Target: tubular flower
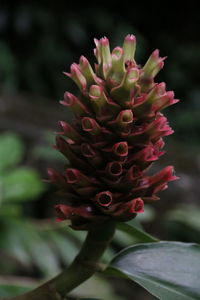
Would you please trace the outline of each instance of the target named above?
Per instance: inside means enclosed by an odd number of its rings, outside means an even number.
[[[163,148],[164,144],[163,137],[173,133],[166,118],[161,112],[164,108],[177,102],[172,91],[166,91],[165,83],[155,83],[154,78],[163,67],[165,58],[160,58],[158,49],[153,52],[143,67],[137,65],[134,57],[136,46],[136,38],[132,35],[127,35],[124,41],[123,47],[115,47],[111,54],[108,39],[105,37],[95,41],[96,47],[94,51],[97,61],[94,70],[85,56],[81,56],[78,64],[72,63],[70,73],[63,73],[74,81],[78,87],[79,92],[76,96],[66,91],[61,104],[71,109],[75,116],[72,124],[62,121],[58,122],[61,130],[57,135],[55,148],[61,152],[69,161],[68,167],[61,173],[52,169],[48,170],[49,180],[58,187],[63,200],[61,204],[56,205],[57,220],[71,220],[71,226],[76,229],[87,229],[108,219],[127,221],[144,211],[144,203],[158,200],[157,193],[166,188],[169,181],[177,179],[173,167],[169,166],[152,176],[145,175],[147,171],[154,161],[164,154]]]

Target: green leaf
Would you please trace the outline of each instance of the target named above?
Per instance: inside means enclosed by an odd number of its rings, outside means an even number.
[[[199,279],[200,269],[200,245],[196,244],[189,244],[178,242],[160,242],[156,243],[149,243],[132,246],[120,252],[113,260],[107,270],[108,273],[115,273],[119,275],[128,277],[142,286],[155,296],[163,300],[183,300],[200,299],[200,283]]]
[[[1,181],[2,197],[3,201],[24,201],[29,200],[35,198],[40,195],[43,191],[45,186],[44,184],[39,177],[36,171],[33,170],[28,168],[21,168],[15,170],[2,178]]]
[[[53,246],[57,253],[60,257],[64,263],[68,264],[74,259],[78,252],[78,249],[79,247],[75,245],[74,241],[66,236],[65,236],[58,231],[54,230],[50,230],[46,232],[46,233],[48,241],[49,244],[53,244]]]
[[[22,217],[22,207],[19,205],[15,203],[15,204],[10,203],[2,206],[1,205],[0,212],[0,217],[6,218],[21,217]]]
[[[38,230],[30,223],[26,222],[24,222],[24,227],[22,227],[20,233],[22,237],[23,243],[25,248],[31,257],[33,261],[33,262],[40,270],[45,276],[52,276],[57,274],[60,270],[59,263],[55,255],[55,254],[51,248],[40,234]]]
[[[51,145],[43,146],[44,145],[39,145],[32,149],[31,156],[37,160],[42,159],[42,160],[51,161],[56,160],[54,161],[62,162],[66,163],[66,158],[59,152],[52,148]]]
[[[178,222],[187,226],[195,230],[200,231],[200,210],[198,206],[192,205],[183,205],[169,212],[166,219],[171,222]]]
[[[152,222],[155,218],[156,215],[155,210],[153,207],[147,204],[145,204],[145,209],[143,213],[137,215],[137,220],[140,222]]]
[[[31,265],[31,258],[24,246],[23,239],[21,232],[21,228],[25,227],[25,222],[12,218],[13,219],[8,219],[4,220],[1,222],[0,243],[0,247],[1,251],[8,254],[8,256],[14,257],[15,260],[20,261],[18,262],[26,267],[30,267]]]
[[[10,297],[20,295],[24,293],[29,291],[31,289],[28,287],[19,286],[6,284],[4,285],[0,285],[0,293],[1,297]]]
[[[97,274],[94,274],[93,276],[73,290],[73,296],[78,298],[79,299],[81,294],[82,300],[82,298],[91,299],[89,298],[96,299],[97,294],[98,295],[103,299],[108,300],[106,299],[113,300],[125,300],[121,296],[116,294],[113,290],[112,286],[107,279]]]
[[[14,166],[22,160],[24,153],[24,147],[22,142],[18,135],[17,135],[13,133],[5,133],[0,135],[0,174],[8,169]]]
[[[12,297],[23,294],[24,293],[29,291],[36,287],[36,286],[40,284],[36,281],[35,280],[24,277],[14,277],[8,276],[10,277],[0,277],[0,296],[3,297]]]
[[[114,245],[115,244],[120,246],[120,249],[122,249],[132,245],[137,242],[137,240],[129,234],[126,233],[126,232],[119,229],[119,230],[117,229],[113,238]]]
[[[130,235],[139,242],[145,243],[150,242],[158,242],[158,239],[157,239],[149,234],[145,232],[137,227],[132,225],[130,225],[126,223],[119,222],[117,225],[117,229],[118,229]]]
[[[99,298],[80,298],[77,300],[102,300]]]
[[[40,270],[43,275],[47,276],[51,276],[55,275],[60,271],[59,262],[54,252],[44,237],[34,224],[33,224],[28,221],[22,221],[22,220],[14,218],[10,220],[4,220],[1,232],[0,247],[2,251],[7,253],[26,267],[30,267],[34,265]]]

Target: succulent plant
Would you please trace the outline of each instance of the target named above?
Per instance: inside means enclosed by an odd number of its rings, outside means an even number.
[[[84,56],[80,57],[79,64],[72,63],[70,73],[63,73],[74,81],[79,88],[79,92],[76,96],[68,92],[64,93],[64,99],[60,103],[74,111],[75,118],[72,124],[62,121],[58,122],[62,130],[57,135],[55,148],[59,150],[69,161],[67,168],[62,173],[48,168],[49,180],[58,187],[62,199],[61,204],[56,205],[56,209],[58,220],[71,220],[71,226],[76,229],[88,229],[110,219],[121,221],[127,221],[144,211],[144,203],[153,202],[159,199],[156,194],[160,191],[166,189],[169,181],[177,179],[172,166],[168,166],[154,175],[148,176],[147,172],[154,161],[165,153],[163,137],[173,133],[166,118],[161,112],[164,108],[177,102],[172,91],[166,91],[165,83],[155,83],[154,78],[164,65],[164,58],[159,57],[159,51],[155,49],[143,67],[137,64],[134,57],[136,46],[136,39],[134,35],[127,35],[124,40],[123,47],[115,47],[111,54],[108,39],[105,37],[95,41],[96,47],[94,51],[97,61],[94,70]]]

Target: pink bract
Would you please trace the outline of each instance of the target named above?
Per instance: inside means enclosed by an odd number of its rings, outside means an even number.
[[[123,47],[116,47],[111,54],[109,40],[105,37],[99,40],[95,39],[96,47],[94,51],[97,61],[93,69],[86,57],[81,56],[79,64],[73,63],[70,69],[70,73],[64,73],[77,84],[79,91],[76,96],[65,91],[64,100],[60,103],[71,109],[75,117],[71,125],[63,121],[58,122],[62,130],[57,135],[55,148],[68,158],[69,164],[61,173],[52,169],[48,170],[49,180],[59,188],[61,199],[60,204],[56,205],[56,209],[58,220],[71,220],[71,226],[76,229],[88,229],[110,219],[121,221],[127,221],[144,211],[146,202],[153,202],[159,199],[156,194],[167,187],[169,181],[177,179],[173,167],[169,166],[152,176],[146,174],[153,162],[165,153],[163,137],[173,133],[166,118],[161,112],[164,108],[177,102],[172,91],[166,91],[165,83],[156,83],[154,79],[157,74],[164,66],[164,58],[159,57],[159,51],[155,50],[142,68],[136,62],[134,56],[136,48],[136,39],[134,35],[126,35]]]

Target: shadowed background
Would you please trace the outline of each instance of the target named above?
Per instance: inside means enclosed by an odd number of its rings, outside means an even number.
[[[70,64],[77,61],[82,54],[94,64],[93,50],[94,46],[93,39],[107,36],[110,40],[112,48],[122,43],[125,35],[132,33],[136,35],[138,43],[136,57],[137,62],[143,64],[154,49],[159,48],[161,56],[168,56],[164,68],[157,77],[157,82],[166,81],[168,90],[174,90],[176,97],[182,102],[165,110],[175,134],[165,139],[167,154],[156,163],[155,170],[167,165],[174,165],[180,180],[170,184],[169,189],[161,194],[161,201],[146,209],[146,213],[140,219],[142,225],[146,230],[162,239],[200,242],[199,176],[200,168],[199,140],[200,124],[200,44],[199,35],[200,27],[198,9],[188,3],[178,8],[172,7],[170,3],[160,6],[138,2],[132,3],[133,7],[117,5],[108,7],[96,3],[87,7],[82,4],[72,4],[62,1],[52,4],[47,1],[24,1],[1,1],[0,6],[0,203],[0,255],[0,296],[10,296],[34,285],[38,279],[56,274],[61,267],[69,263],[77,251],[83,238],[80,233],[75,233],[48,220],[54,216],[53,206],[58,198],[53,188],[45,184],[40,178],[47,178],[46,171],[47,166],[63,169],[63,158],[51,148],[54,138],[53,132],[58,131],[57,120],[71,120],[71,113],[58,103],[66,90],[73,92],[75,88],[73,82],[63,75],[61,71],[69,71]],[[138,286],[124,282],[120,283],[113,279],[107,285],[100,277],[88,284],[95,296],[96,286],[102,285],[99,295],[103,289],[108,291],[102,298],[117,299],[133,299],[133,292],[136,299],[146,300],[155,299]],[[119,233],[110,252],[118,250],[132,242]],[[78,295],[87,295],[88,287],[83,286]]]

